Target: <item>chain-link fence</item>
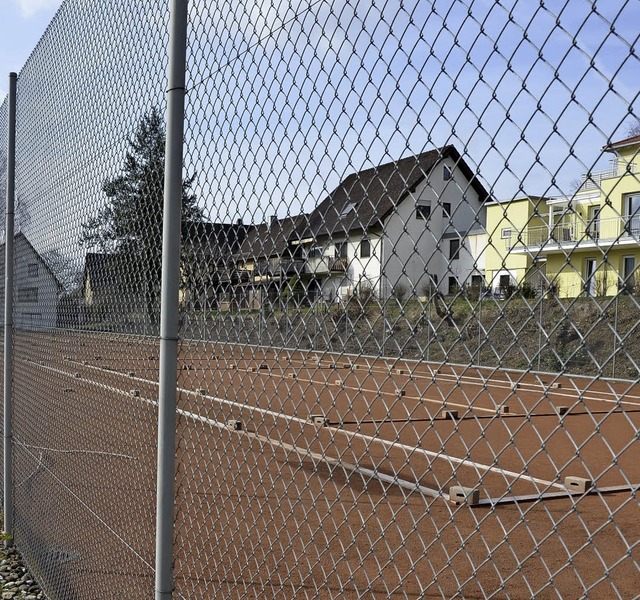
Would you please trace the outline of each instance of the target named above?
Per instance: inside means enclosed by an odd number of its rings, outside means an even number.
[[[4,200],[7,196],[7,179],[8,159],[7,155],[8,143],[8,98],[5,98],[0,106],[0,197]],[[5,216],[5,212],[3,209],[1,218],[2,226],[0,229],[0,233],[4,239],[5,226],[4,222]],[[0,273],[3,282],[5,280],[4,273],[4,257],[0,259]],[[4,309],[4,285],[1,288],[2,297],[0,296],[2,307]],[[4,491],[4,467],[3,472],[0,476],[0,481],[2,481],[2,488]],[[4,403],[0,410],[2,414],[3,430],[4,428]],[[4,349],[4,327],[0,328],[2,337],[2,344]],[[4,399],[4,375],[0,384]],[[0,452],[4,466],[4,443]],[[4,324],[4,311],[2,309],[2,320]],[[2,246],[3,251],[5,246]]]
[[[174,544],[174,595],[181,598],[542,597],[634,598],[640,588],[638,522],[640,371],[640,206],[637,27],[640,9],[636,3],[450,0],[430,2],[222,1],[189,3],[181,229]],[[169,5],[164,2],[66,0],[17,79],[13,371],[14,540],[50,598],[153,597],[161,313],[161,282]],[[0,136],[6,149],[6,102],[0,112]],[[6,157],[0,153],[0,188],[5,178]]]

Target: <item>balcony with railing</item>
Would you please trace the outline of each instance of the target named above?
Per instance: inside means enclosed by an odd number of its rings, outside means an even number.
[[[268,276],[273,277],[285,275],[299,274],[305,272],[305,261],[298,259],[282,259],[278,258],[264,261],[260,261],[256,262],[253,270],[254,276]]]
[[[529,248],[538,248],[559,246],[594,245],[610,244],[615,242],[640,243],[640,214],[632,217],[618,217],[598,220],[590,222],[575,222],[559,223],[553,226],[532,226],[521,231],[512,233],[510,240],[510,248],[514,250]]]
[[[609,179],[619,177],[628,174],[636,174],[639,172],[635,164],[636,163],[624,163],[602,171],[587,173],[582,176],[580,185],[577,190],[579,192],[600,189],[603,181]]]
[[[309,257],[307,261],[307,272],[318,275],[328,275],[331,273],[346,273],[348,269],[348,259],[344,257],[318,256],[316,257]]]
[[[347,271],[348,267],[348,259],[345,257],[337,257],[330,260],[329,263],[329,269],[331,272],[342,273]]]

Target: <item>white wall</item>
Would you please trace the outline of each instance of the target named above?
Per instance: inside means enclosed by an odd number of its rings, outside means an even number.
[[[58,300],[60,290],[55,279],[40,256],[36,253],[23,235],[15,236],[14,249],[15,262],[14,273],[14,324],[18,327],[34,328],[43,327],[56,327]],[[0,261],[0,280],[4,281],[4,261]],[[4,308],[4,286],[0,290],[0,305]],[[29,265],[37,265],[30,271]],[[2,310],[2,318],[4,321],[4,310]],[[4,244],[1,251],[4,255]],[[36,300],[33,294],[38,295]]]
[[[326,278],[322,279],[322,296],[329,301],[333,301],[337,295],[343,299],[353,294],[358,285],[367,285],[372,287],[379,293],[380,276],[382,255],[381,256],[382,241],[378,234],[365,235],[361,233],[353,233],[347,241],[347,261],[348,267],[346,273],[329,273]],[[320,265],[325,270],[336,255],[336,246],[343,240],[335,239],[323,246],[323,254],[321,258],[309,258],[308,263],[312,269]],[[370,257],[360,257],[360,247],[364,236],[370,241]]]
[[[449,269],[451,273],[447,274],[453,276],[462,284],[471,285],[471,281],[472,275],[482,275],[482,283],[484,286],[485,253],[488,241],[488,236],[486,232],[482,231],[476,231],[468,234],[462,242],[462,246],[459,255],[459,259],[451,262]],[[447,288],[443,292],[448,293]]]
[[[437,276],[439,291],[448,294],[448,278],[453,275],[462,283],[470,281],[474,260],[481,259],[484,241],[475,234],[465,241],[464,236],[469,230],[485,226],[485,210],[475,190],[469,186],[466,178],[451,159],[445,159],[437,165],[428,181],[424,182],[400,204],[384,225],[386,236],[383,261],[386,286],[389,291],[399,282],[411,293],[422,296],[424,287],[429,281],[428,274]],[[460,259],[449,261],[449,239],[443,236],[456,232],[461,235]],[[427,204],[431,205],[431,215],[427,221],[416,218],[416,204]],[[443,203],[451,203],[451,218],[443,215]],[[445,181],[443,175],[445,163],[452,173],[452,179]]]
[[[329,301],[351,295],[361,282],[373,287],[380,296],[388,298],[397,284],[404,285],[407,295],[423,296],[434,275],[438,281],[438,289],[443,293],[449,293],[449,277],[455,277],[459,284],[471,284],[471,274],[484,275],[484,252],[488,241],[485,231],[485,210],[475,190],[469,186],[465,176],[451,159],[444,159],[437,165],[428,181],[424,182],[398,205],[384,224],[384,231],[367,234],[371,247],[371,257],[360,258],[360,246],[364,233],[352,232],[348,240],[347,256],[348,268],[346,273],[326,273],[326,265],[335,255],[339,237],[326,243],[322,250],[324,258],[309,258],[308,263],[313,270],[320,262],[324,264],[326,276],[321,279],[323,296]],[[458,260],[449,260],[450,237],[458,237],[461,243]],[[416,204],[430,204],[431,215],[425,220],[416,218]],[[452,174],[452,179],[444,180],[444,165]],[[444,214],[444,203],[451,204],[450,217]]]

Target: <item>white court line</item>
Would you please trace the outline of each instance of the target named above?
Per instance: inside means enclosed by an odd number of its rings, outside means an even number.
[[[295,446],[251,432],[239,431],[237,433],[260,440],[273,446],[289,450],[296,453],[300,457],[310,457],[316,460],[340,467],[346,470],[356,472],[365,476],[375,478],[386,483],[398,485],[403,488],[431,497],[449,500],[448,494],[397,477],[393,477],[377,471],[357,466],[347,462],[308,450],[302,450]],[[111,391],[118,394],[127,396],[157,408],[158,401],[140,397],[129,396],[127,392],[109,385],[87,379],[81,380],[97,387]],[[176,413],[183,416],[229,431],[227,425],[201,415],[177,408]],[[62,375],[71,376],[68,372],[52,367],[31,362],[39,367]],[[190,394],[196,394],[200,397],[215,398],[201,395],[190,390],[178,389]],[[309,426],[308,421],[291,416],[290,420],[297,420]],[[140,378],[130,378],[156,385],[158,383]],[[252,410],[254,408],[228,401],[231,404]],[[272,413],[283,418],[288,418],[280,413]],[[82,366],[89,366],[96,370],[104,370],[88,365]],[[273,411],[263,411],[269,413]],[[116,373],[123,376],[127,375]],[[116,372],[106,371],[110,373]]]
[[[356,432],[352,432],[339,428],[329,428],[333,431],[351,438],[357,438],[368,442],[379,443],[385,446],[405,450],[409,455],[418,454],[428,458],[441,459],[448,463],[475,469],[476,472],[481,471],[497,473],[504,476],[511,477],[516,481],[526,481],[560,489],[565,489],[562,484],[541,479],[470,460],[411,446]],[[178,388],[179,391],[218,402],[218,403],[271,416],[277,419],[281,419],[302,424],[306,426],[310,425],[309,420],[257,407],[250,406],[230,400],[213,396],[203,395],[197,392],[183,388]],[[112,371],[107,371],[91,365],[82,365],[91,369],[114,374],[134,380],[152,384],[157,386],[159,382],[136,377],[132,378],[123,373]],[[123,390],[88,380],[84,380],[96,385],[123,394]],[[41,367],[62,374],[69,375],[68,372],[51,367],[33,363]]]
[[[449,500],[449,495],[433,489],[395,477],[356,465],[306,449],[302,451],[299,447],[255,433],[240,430],[235,433],[259,440],[272,446],[293,452],[301,458],[311,457],[317,461],[340,467],[348,471],[352,471],[365,476],[378,479],[386,483],[398,485],[403,488],[413,491],[417,491],[427,496]],[[226,424],[182,409],[177,409],[177,414],[196,420],[223,430],[230,431]],[[143,399],[143,401],[157,406],[157,401]]]
[[[17,443],[26,448],[37,450],[46,451],[51,453],[74,454],[95,455],[128,459],[133,460],[137,460],[135,457],[125,454],[102,451],[79,449],[58,449],[27,444],[15,438]]]
[[[537,391],[544,391],[548,398],[550,394],[559,399],[567,399],[574,402],[593,401],[619,406],[624,405],[640,408],[640,395],[632,395],[626,394],[619,398],[616,392],[604,390],[597,392],[590,391],[590,395],[582,394],[579,388],[575,387],[575,382],[569,376],[563,375],[574,387],[574,393],[555,388],[546,387],[542,383],[518,381],[514,378],[514,382],[495,380],[489,377],[482,377],[480,369],[488,367],[470,367],[478,372],[477,376],[460,374],[456,373],[454,366],[467,369],[464,365],[446,365],[453,373],[435,373],[436,370],[443,369],[443,364],[435,367],[428,363],[423,363],[414,359],[404,359],[400,358],[394,360],[393,364],[404,364],[411,373],[411,377],[433,381],[435,377],[455,382],[466,381],[475,386],[512,390],[515,385],[526,386],[522,391],[533,393]],[[332,359],[347,358],[354,360],[358,358],[376,358],[344,353],[338,355],[330,352],[321,353],[317,351],[309,350],[306,354],[318,354]],[[258,347],[266,351],[297,353],[301,359],[292,359],[306,365],[305,353],[299,349]],[[431,371],[431,376],[412,371],[409,363],[426,366]],[[242,350],[247,346],[236,344],[222,344],[223,348],[227,347],[233,352],[236,348]],[[383,373],[393,368],[387,361],[384,368],[379,368],[378,372]],[[197,340],[186,340],[205,344],[216,345],[215,341]],[[242,357],[233,360],[255,360],[255,357]],[[479,407],[471,407],[478,410],[495,411]],[[594,394],[599,394],[614,397],[610,399]],[[371,373],[375,372],[374,365],[370,365]],[[541,376],[553,377],[552,372]],[[457,404],[458,407],[463,408],[468,405]],[[379,357],[375,360],[388,360],[383,357]],[[371,391],[377,394],[377,390],[366,390],[361,391]],[[265,355],[264,360],[268,360]],[[118,340],[109,340],[115,342]]]
[[[431,379],[437,370],[444,368],[451,369],[452,374],[442,372],[437,375],[458,381],[462,380],[481,381],[477,385],[487,385],[510,389],[517,383],[522,385],[550,391],[557,396],[576,399],[574,395],[547,387],[542,383],[519,381],[515,376],[512,382],[500,382],[481,375],[482,371],[499,372],[520,375],[528,373],[540,377],[553,378],[558,377],[556,373],[533,371],[527,371],[505,368],[500,369],[479,365],[447,364],[427,362],[419,359],[377,356],[315,350],[303,350],[299,348],[277,347],[235,343],[193,338],[182,340],[188,344],[200,344],[214,347],[219,346],[223,350],[228,349],[232,352],[249,348],[258,349],[265,353],[264,360],[268,360],[265,352],[299,354],[300,359],[290,359],[306,364],[306,357],[319,356],[334,360],[344,359],[355,360],[371,360],[370,370],[374,372],[376,362],[382,361],[385,366],[378,371],[386,372],[399,364],[404,365],[414,374],[410,365],[426,366],[432,374],[431,376],[418,373],[412,376]],[[82,337],[100,336],[109,338],[108,342],[119,343],[120,339],[110,332],[95,332],[80,330],[68,336],[71,340],[76,340],[78,335]],[[154,343],[158,337],[137,334],[123,334],[126,339],[141,339],[150,344],[150,349],[156,349]],[[580,394],[579,388],[575,387],[575,379],[581,379],[592,383],[595,379],[590,375],[561,375],[573,385],[576,392]],[[636,403],[625,400],[606,400],[598,396],[582,396],[584,400],[602,401],[614,404],[627,403],[633,406],[640,406],[640,402]],[[637,381],[622,379],[602,378],[600,381],[634,385]],[[596,393],[617,397],[618,393],[604,390]],[[469,369],[478,371],[478,376],[463,375]],[[640,395],[625,395],[624,397],[640,401]],[[255,360],[255,356],[248,358],[243,356],[234,360]],[[59,342],[58,335],[50,335],[48,339]],[[53,333],[61,333],[58,329],[52,328]],[[63,330],[66,335],[68,330]],[[456,373],[457,368],[461,373]]]
[[[466,375],[454,375],[439,373],[435,377],[459,381],[465,379],[469,379],[473,385],[481,387],[489,386],[495,388],[513,390],[515,394],[518,391],[512,389],[516,385],[530,387],[520,390],[531,393],[539,391],[544,391],[556,397],[573,399],[575,401],[595,401],[619,405],[622,404],[627,404],[631,406],[640,407],[640,401],[640,396],[630,395],[625,395],[616,399],[609,399],[591,395],[583,394],[576,388],[575,393],[571,393],[554,388],[549,388],[537,383],[521,382],[515,382],[510,385],[505,382],[494,382],[477,377]],[[591,391],[590,394],[604,394],[610,396],[617,397],[614,392],[604,390],[600,392]],[[639,402],[634,402],[626,398],[639,400]],[[476,380],[483,383],[474,383]],[[431,379],[425,376],[424,379]]]
[[[427,402],[439,405],[442,408],[454,407],[470,411],[482,411],[494,415],[498,412],[497,408],[489,408],[477,406],[451,401],[445,398],[431,398],[423,395],[421,396],[404,396],[404,400],[412,400],[416,402]],[[369,389],[361,387],[356,387],[348,385],[342,385],[341,389],[364,393],[369,393],[379,397],[383,394],[395,396],[394,392],[383,392],[379,389]],[[320,384],[326,387],[330,386],[332,382],[321,383],[323,382],[315,382],[311,379],[307,379],[298,377],[296,381],[313,384]]]
[[[597,392],[591,391],[583,393],[575,386],[575,382],[569,378],[570,383],[573,387],[573,393],[566,388],[555,388],[535,382],[517,381],[510,382],[497,380],[480,376],[466,375],[465,374],[436,372],[439,368],[435,369],[427,364],[431,375],[409,370],[409,378],[430,381],[436,384],[438,379],[460,383],[465,382],[478,387],[487,388],[505,389],[518,393],[513,389],[517,384],[523,391],[533,393],[538,391],[544,392],[547,397],[552,393],[554,397],[570,399],[576,401],[597,401],[616,405],[627,404],[634,407],[640,407],[640,396],[627,394],[620,396],[615,392],[605,390]],[[386,373],[387,369],[382,368],[377,371],[371,369],[372,373]],[[609,399],[593,394],[602,394],[614,398]]]
[[[437,385],[437,379],[443,379],[449,382],[460,383],[465,382],[478,387],[485,388],[491,395],[490,388],[511,390],[517,397],[518,389],[513,388],[518,384],[520,391],[531,393],[545,392],[546,397],[551,399],[551,393],[554,398],[568,399],[577,402],[591,401],[612,404],[619,406],[623,404],[640,408],[640,396],[628,395],[621,397],[616,397],[615,393],[610,391],[595,392],[591,391],[590,394],[602,394],[615,397],[612,399],[604,398],[599,396],[583,394],[576,387],[574,393],[562,389],[546,387],[541,384],[526,382],[515,382],[511,383],[476,377],[469,375],[456,375],[441,373],[435,373],[431,376],[413,373],[406,375],[412,379],[418,379],[430,381]],[[443,399],[448,405],[476,410],[480,410],[495,413],[495,409],[477,407],[472,404],[463,404],[451,402],[446,398]],[[364,392],[382,393],[375,389],[358,388],[347,386],[351,389]],[[429,401],[442,402],[443,400],[434,400],[421,396],[417,399],[423,398]],[[639,402],[634,402],[630,399],[639,400]],[[384,374],[384,369],[378,372]],[[467,397],[473,395],[464,393]]]
[[[386,363],[384,367],[368,364],[368,371],[373,374],[383,374],[388,373],[398,364],[405,365],[411,378],[435,381],[434,378],[441,378],[458,382],[465,381],[477,386],[511,390],[516,384],[527,387],[524,391],[534,392],[540,390],[565,398],[577,399],[581,392],[570,375],[563,375],[567,382],[563,380],[558,383],[570,383],[574,388],[575,394],[545,385],[543,383],[522,381],[515,378],[511,381],[503,381],[481,376],[481,369],[488,369],[488,367],[475,366],[470,368],[477,371],[478,375],[467,375],[454,371],[456,366],[465,370],[469,369],[462,365],[448,365],[452,373],[436,372],[442,369],[442,364],[435,367],[428,363],[420,362],[414,359],[405,359],[399,358],[392,364]],[[607,400],[598,396],[589,396],[583,394],[581,400],[600,401],[619,405],[624,403],[634,406],[640,406],[640,402],[636,403],[625,399],[629,398],[640,401],[640,395],[633,395],[625,394],[621,399],[617,392],[603,390],[598,392],[589,392],[593,394],[602,394],[615,397],[615,400]],[[343,354],[336,356],[331,352],[322,354],[332,360],[343,358],[354,361],[358,359],[366,359],[366,356]],[[410,367],[408,363],[426,366],[431,374],[417,372]],[[303,356],[299,358],[290,358],[291,362],[301,362],[304,368],[312,368],[307,366],[307,358]],[[304,351],[291,349],[281,349],[281,351],[302,353]],[[556,376],[551,373],[544,373],[540,377],[552,378]],[[235,360],[255,360],[254,356],[250,358],[243,357]],[[625,380],[619,382],[632,384],[633,382]],[[317,354],[320,352],[311,350],[307,352]],[[383,357],[379,357],[375,360],[388,360]],[[508,370],[501,371],[509,374]],[[584,378],[587,376],[575,376]]]
[[[582,402],[586,401],[601,402],[618,406],[627,405],[634,407],[640,407],[640,396],[626,394],[620,397],[614,392],[605,390],[597,392],[581,393],[580,389],[574,387],[573,392],[565,388],[554,388],[535,382],[515,381],[503,381],[477,376],[460,374],[438,373],[428,364],[432,376],[411,371],[406,375],[413,379],[431,381],[436,384],[438,379],[460,383],[465,382],[478,387],[486,388],[491,393],[488,388],[503,389],[512,391],[517,395],[516,385],[520,387],[521,391],[532,393],[541,392],[549,399],[552,394],[554,398],[571,400],[575,402]],[[301,368],[316,372],[320,368],[316,365],[308,365],[304,358],[290,360],[303,363]],[[495,413],[495,409],[459,404],[454,404],[460,408],[470,408]],[[231,357],[227,360],[240,361],[256,361],[255,357]],[[371,389],[348,387],[351,389],[364,392],[381,393],[379,389]],[[384,374],[391,370],[390,366],[389,369],[381,368],[377,370],[370,368],[371,374]],[[600,394],[613,397],[611,399],[602,397],[594,394]],[[425,398],[430,401],[437,402],[442,401]],[[574,381],[570,380],[571,385],[575,385]],[[455,405],[445,399],[448,404]],[[271,360],[266,358],[257,360]],[[271,368],[266,372],[271,373]],[[304,379],[302,381],[312,381]]]
[[[52,470],[47,467],[44,463],[40,462],[38,466],[45,470],[67,493],[77,500],[79,504],[83,507],[100,523],[119,541],[129,550],[146,566],[153,570],[153,565],[148,562],[128,541],[109,524],[77,494],[62,481]],[[28,446],[18,443],[24,447],[26,452],[33,458],[36,459],[35,455],[29,450]],[[42,365],[38,365],[44,368],[48,368]],[[57,371],[55,368],[51,370]]]

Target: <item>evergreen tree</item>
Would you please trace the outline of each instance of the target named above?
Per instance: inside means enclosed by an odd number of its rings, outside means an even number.
[[[117,280],[127,283],[121,293],[138,293],[144,297],[147,313],[155,323],[159,310],[159,295],[161,278],[165,141],[164,123],[158,110],[154,108],[142,118],[129,142],[130,148],[126,155],[121,174],[104,182],[102,189],[109,200],[97,213],[83,224],[80,242],[83,247],[95,248],[104,253],[115,255],[118,259],[110,263],[117,265]],[[182,187],[182,228],[183,242],[204,220],[202,211],[197,205],[196,198],[191,189],[195,176],[184,179]]]

